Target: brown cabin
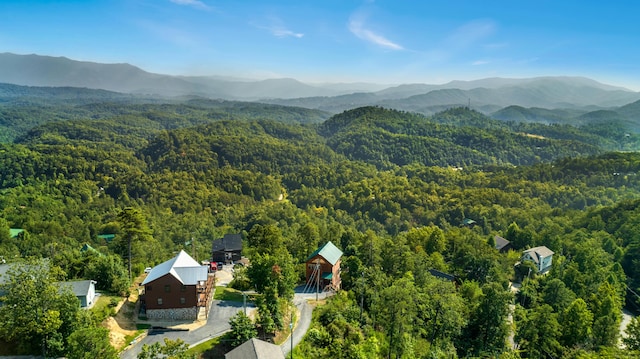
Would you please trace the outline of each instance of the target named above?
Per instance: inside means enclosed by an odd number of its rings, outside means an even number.
[[[336,247],[333,243],[329,241],[309,256],[306,262],[306,277],[307,283],[313,286],[314,284],[320,287],[321,290],[329,289],[336,290],[340,289],[341,283],[340,270],[342,251]]]

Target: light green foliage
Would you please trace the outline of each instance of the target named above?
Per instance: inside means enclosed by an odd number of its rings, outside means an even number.
[[[589,309],[583,299],[579,298],[575,300],[565,309],[560,318],[560,323],[562,327],[561,341],[563,345],[569,348],[576,346],[584,346],[591,340],[591,336],[593,319],[593,315]]]
[[[240,311],[230,319],[229,323],[231,327],[231,331],[230,336],[232,339],[231,346],[236,347],[240,345],[246,341],[257,336],[258,333],[254,324],[248,316],[244,314],[245,313]]]
[[[197,356],[187,353],[189,346],[180,339],[174,341],[164,337],[164,345],[158,342],[151,345],[143,345],[142,350],[137,357],[139,359],[195,359]]]
[[[65,352],[64,341],[75,329],[79,307],[78,299],[71,293],[67,291],[60,292],[55,284],[46,264],[42,262],[34,263],[16,265],[9,272],[5,282],[0,288],[5,294],[1,299],[3,304],[0,308],[0,334],[6,341],[16,343],[20,352],[53,355],[61,355]]]
[[[306,256],[328,239],[343,249],[343,288],[350,304],[342,306],[345,314],[316,327],[315,344],[308,344],[307,358],[365,357],[372,358],[403,352],[405,356],[506,355],[503,325],[508,280],[518,279],[513,267],[524,247],[544,245],[555,251],[553,270],[524,286],[518,299],[534,314],[551,305],[563,326],[573,304],[582,299],[594,316],[593,330],[610,333],[615,323],[607,323],[607,314],[619,310],[625,282],[631,289],[640,288],[639,258],[640,208],[638,199],[640,155],[633,152],[603,153],[609,149],[637,149],[637,135],[619,142],[626,125],[581,127],[497,121],[465,108],[450,109],[430,117],[372,107],[348,110],[316,126],[296,124],[320,121],[328,115],[313,110],[220,101],[191,100],[187,103],[145,103],[119,97],[117,104],[76,99],[39,105],[41,100],[2,103],[0,116],[3,128],[11,127],[4,138],[19,138],[19,143],[0,144],[0,216],[7,227],[27,229],[24,238],[6,239],[0,233],[0,254],[11,260],[20,257],[48,257],[60,265],[68,278],[100,277],[98,287],[122,291],[124,265],[113,257],[129,258],[128,239],[132,239],[132,272],[168,260],[193,237],[197,260],[209,259],[211,238],[241,231],[247,239],[243,252],[255,263],[253,283],[263,291],[258,324],[272,329],[283,323],[280,317]],[[613,346],[615,341],[597,342],[594,334],[561,354],[590,355],[599,343]],[[382,307],[381,302],[396,303],[387,287],[411,295],[412,302],[398,303],[407,316],[393,320],[393,306]],[[51,334],[47,340],[51,348],[59,348],[71,333],[87,325],[61,325],[65,334]],[[486,240],[497,234],[511,240],[516,251],[500,254]],[[456,276],[458,287],[438,282],[428,273],[433,268]],[[585,333],[585,312],[574,306],[576,333]],[[78,253],[85,242],[100,251],[105,258]],[[599,300],[591,297],[603,282],[614,288]],[[474,228],[459,227],[465,217],[477,221]],[[105,233],[117,234],[111,243],[96,236]],[[119,218],[123,208],[136,209],[128,218]],[[52,321],[71,320],[61,311]],[[408,329],[390,336],[390,326]],[[562,334],[551,339],[570,344]],[[601,353],[621,353],[602,346]],[[139,241],[148,230],[152,230],[152,237]]]
[[[118,358],[116,351],[111,345],[109,341],[109,332],[106,328],[100,327],[86,327],[75,331],[69,336],[68,340],[69,346],[67,356],[70,359],[93,359],[97,358],[114,359]]]

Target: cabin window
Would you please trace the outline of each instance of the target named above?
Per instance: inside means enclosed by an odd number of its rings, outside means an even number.
[[[164,291],[166,292],[170,292],[170,285],[165,285],[164,287]]]
[[[157,298],[157,303],[158,305],[162,305],[163,303],[163,299],[161,298]]]
[[[183,285],[181,287],[181,292],[185,292],[186,291],[186,287],[187,286]]]
[[[152,286],[147,286],[146,289],[146,291],[152,291]]]
[[[184,304],[186,303],[186,299],[183,297],[181,297],[180,300],[180,304]]]

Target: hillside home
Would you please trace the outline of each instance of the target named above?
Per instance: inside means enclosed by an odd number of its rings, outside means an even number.
[[[93,280],[81,280],[79,281],[74,281],[60,282],[58,288],[60,289],[65,288],[69,288],[74,295],[79,299],[81,308],[91,308],[95,303],[96,298],[96,294],[95,285],[97,282]]]
[[[507,252],[510,248],[511,250],[511,245],[510,241],[509,241],[504,238],[497,235],[494,236],[495,249],[496,249],[500,252]]]
[[[212,289],[214,285],[214,276],[208,274],[208,266],[201,265],[185,252],[181,251],[177,256],[152,268],[143,282],[144,292],[141,299],[142,308],[148,319],[177,320],[195,320],[201,315],[206,315],[212,299]]]
[[[544,246],[540,246],[525,250],[521,258],[521,261],[529,260],[533,262],[538,270],[539,273],[543,273],[547,271],[551,268],[552,264],[552,257],[554,252]]]
[[[280,346],[254,338],[252,338],[229,352],[225,354],[225,359],[285,359],[285,357]]]
[[[230,264],[235,262],[241,259],[242,246],[242,238],[240,234],[225,234],[224,237],[213,241],[212,250],[212,261],[217,263],[218,262],[222,262],[226,264]]]
[[[323,246],[318,249],[309,256],[306,262],[306,279],[308,284],[312,286],[319,286],[321,290],[331,289],[332,290],[339,290],[341,285],[340,270],[342,251],[336,247],[333,243],[329,241]]]

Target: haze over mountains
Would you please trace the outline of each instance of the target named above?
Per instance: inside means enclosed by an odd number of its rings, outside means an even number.
[[[272,79],[256,81],[209,76],[174,76],[150,73],[129,64],[106,64],[78,61],[62,57],[1,53],[0,58],[0,82],[28,86],[58,87],[63,86],[97,89],[142,95],[174,97],[195,96],[217,99],[257,101],[275,104],[318,109],[334,113],[360,106],[375,105],[402,110],[431,114],[453,106],[470,106],[489,115],[511,106],[548,109],[552,111],[543,116],[543,120],[552,121],[554,117],[580,116],[591,111],[616,108],[640,100],[640,93],[579,77],[543,77],[523,79],[492,78],[470,81],[453,81],[442,85],[419,84],[406,84],[389,87],[377,84],[326,84],[318,85],[306,84],[294,79]],[[509,113],[517,113],[524,118],[533,118],[542,114],[535,109],[535,114],[523,114],[522,110],[511,108]],[[563,109],[559,114],[556,109]]]

